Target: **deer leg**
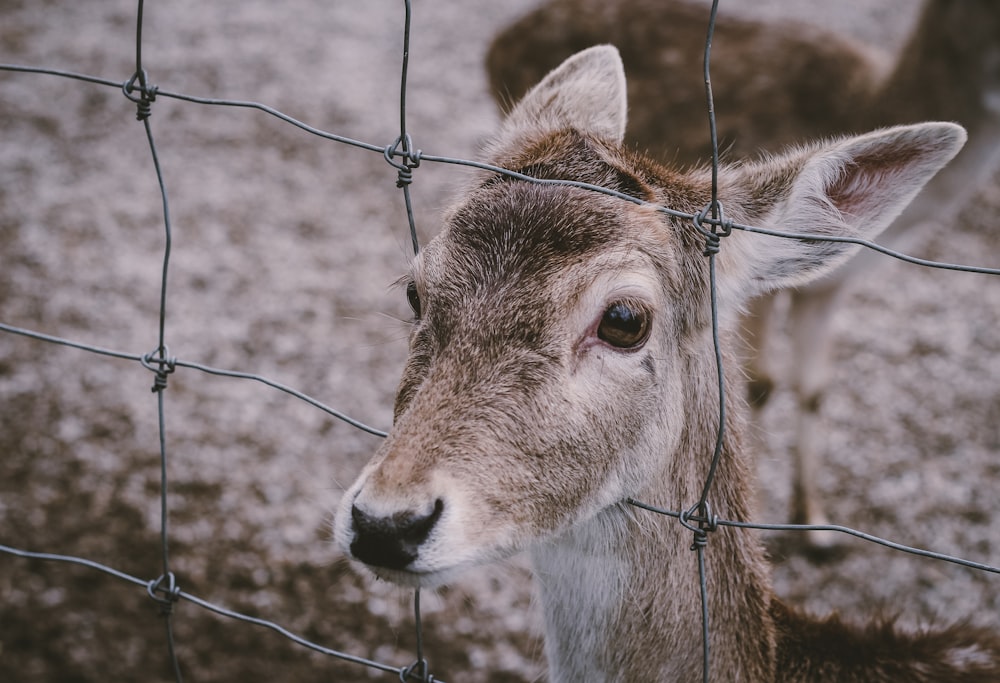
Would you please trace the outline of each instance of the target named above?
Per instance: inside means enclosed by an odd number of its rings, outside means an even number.
[[[775,386],[775,381],[772,370],[772,364],[769,359],[769,340],[773,332],[773,315],[776,305],[777,294],[769,294],[758,297],[749,303],[747,313],[743,318],[741,339],[743,344],[742,352],[744,369],[747,380],[747,398],[756,415],[766,404]]]
[[[789,326],[792,336],[792,363],[789,369],[792,387],[797,399],[796,425],[793,446],[793,478],[791,516],[793,523],[818,525],[828,523],[816,484],[816,474],[826,443],[826,428],[821,409],[824,396],[831,372],[831,319],[842,288],[838,280],[823,282],[820,286],[793,291],[789,313]],[[809,532],[806,537],[811,545],[826,546],[832,544],[832,532]]]

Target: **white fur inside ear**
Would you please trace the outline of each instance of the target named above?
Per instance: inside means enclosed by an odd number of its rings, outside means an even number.
[[[860,247],[821,240],[827,236],[875,239],[902,211],[929,179],[959,152],[967,137],[963,127],[949,123],[925,123],[886,129],[798,150],[742,168],[739,183],[755,205],[773,205],[769,214],[758,223],[761,227],[818,237],[815,242],[735,233],[723,244],[721,264],[725,273],[724,290],[751,296],[775,289],[803,284],[825,274],[850,257]]]
[[[621,58],[617,49],[610,45],[599,45],[584,50],[567,59],[530,90],[515,107],[505,121],[501,137],[506,138],[528,128],[545,132],[570,128],[617,143],[623,141],[627,119],[626,79]]]
[[[923,185],[957,153],[966,140],[966,132],[958,125],[947,123],[933,123],[887,129],[846,140],[837,151],[843,160],[833,170],[834,176],[823,189],[824,194],[851,225],[867,236],[872,236],[886,227],[912,199]]]

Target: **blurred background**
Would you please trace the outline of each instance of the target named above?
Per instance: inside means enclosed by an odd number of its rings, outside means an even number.
[[[260,112],[163,99],[153,102],[151,124],[169,194],[173,233],[166,315],[166,343],[178,359],[259,374],[293,387],[376,428],[389,428],[394,388],[406,353],[405,294],[392,286],[412,255],[401,191],[383,155],[320,139]],[[370,580],[332,546],[328,524],[337,501],[379,440],[267,386],[178,369],[164,396],[168,459],[171,566],[185,592],[278,623],[322,645],[399,666],[412,663],[415,643],[410,592]],[[1000,565],[1000,279],[885,262],[836,313],[836,373],[825,408],[830,434],[819,483],[832,521],[896,541]],[[48,76],[0,72],[0,322],[88,344],[140,354],[156,349],[164,232],[161,200],[143,128],[121,90]],[[0,543],[21,549],[81,556],[150,580],[161,574],[157,409],[151,373],[139,365],[0,332]],[[399,78],[403,33],[403,2],[177,0],[146,6],[142,50],[149,81],[170,92],[262,102],[318,128],[384,147],[399,135]],[[158,607],[140,589],[87,568],[0,556],[0,681],[173,681]],[[821,562],[771,538],[778,593],[794,604],[853,617],[881,610],[916,625],[960,619],[1000,628],[998,577],[845,539],[843,551]],[[413,8],[406,129],[426,154],[472,158],[499,121],[482,65],[491,37],[539,3],[424,0]],[[545,675],[540,627],[524,557],[423,595],[424,648],[435,676],[448,681],[533,681]],[[135,1],[0,0],[0,62],[70,70],[123,82],[135,72]],[[270,631],[220,618],[181,602],[173,618],[182,670],[190,681],[362,680],[386,675],[307,651]],[[723,2],[720,9],[765,21],[794,18],[855,38],[890,56],[900,48],[921,6],[916,0]],[[994,267],[1000,265],[1000,178],[993,176],[947,230],[933,235],[914,251],[922,257]],[[786,521],[792,397],[780,389],[762,418],[760,521]],[[440,213],[468,176],[462,169],[426,163],[416,170],[412,191],[421,241],[435,235]]]

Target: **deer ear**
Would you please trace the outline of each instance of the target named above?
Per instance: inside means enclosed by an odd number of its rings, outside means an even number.
[[[817,237],[842,236],[873,239],[898,216],[929,179],[957,154],[967,138],[964,128],[950,123],[925,123],[891,128],[794,151],[787,155],[744,167],[728,182],[734,195],[750,205],[769,206],[756,226]],[[722,244],[720,267],[733,285],[751,296],[771,290],[805,283],[833,269],[860,248],[855,245],[823,241],[803,241],[734,231]],[[723,202],[729,188],[719,186]]]
[[[599,45],[576,53],[547,75],[541,82],[534,86],[514,108],[504,122],[501,139],[509,139],[525,129],[547,132],[569,128],[618,143],[623,140],[627,118],[626,82],[623,65],[618,50],[610,45]]]

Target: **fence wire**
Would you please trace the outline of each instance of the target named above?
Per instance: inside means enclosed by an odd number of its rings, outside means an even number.
[[[177,576],[170,570],[170,547],[167,464],[169,456],[163,398],[171,375],[179,369],[258,382],[288,394],[364,432],[382,437],[386,434],[291,387],[255,373],[222,369],[173,357],[167,345],[168,282],[172,241],[170,203],[150,120],[153,105],[158,98],[171,98],[193,104],[258,110],[322,139],[379,153],[397,170],[397,186],[403,193],[412,248],[417,254],[419,247],[410,191],[414,171],[424,162],[470,167],[502,174],[527,182],[578,187],[638,204],[649,205],[670,216],[687,220],[706,240],[705,255],[709,260],[713,333],[720,391],[717,445],[699,499],[685,510],[667,510],[633,499],[624,502],[637,508],[672,518],[693,532],[702,604],[703,681],[710,681],[711,625],[708,620],[707,596],[712,587],[705,573],[704,552],[710,552],[709,535],[720,526],[769,531],[834,531],[916,556],[1000,575],[1000,567],[904,545],[844,526],[754,523],[719,519],[710,508],[711,488],[719,460],[725,421],[726,397],[715,290],[715,256],[733,229],[788,239],[819,240],[813,236],[735,223],[726,218],[718,194],[719,157],[710,67],[711,48],[719,0],[713,0],[708,18],[703,67],[706,88],[707,126],[712,148],[712,194],[710,203],[696,215],[682,212],[600,186],[575,181],[540,179],[469,159],[426,154],[415,148],[407,128],[406,101],[412,3],[404,0],[404,22],[399,101],[399,135],[392,143],[382,146],[345,137],[306,124],[266,104],[250,101],[199,97],[163,89],[149,82],[142,58],[144,0],[137,0],[135,59],[135,72],[123,83],[72,71],[18,64],[0,64],[0,70],[37,76],[46,75],[121,89],[124,95],[136,105],[136,118],[143,124],[160,192],[165,235],[159,305],[158,344],[152,352],[141,354],[103,348],[0,322],[0,331],[97,355],[139,363],[154,374],[152,391],[157,394],[159,445],[160,550],[162,573],[154,579],[143,579],[87,558],[22,549],[0,544],[0,552],[15,557],[82,566],[145,589],[149,598],[158,604],[165,623],[167,652],[175,680],[184,681],[175,646],[172,617],[174,605],[182,600],[223,617],[269,629],[307,649],[374,670],[396,674],[401,681],[444,682],[432,673],[423,646],[419,589],[413,595],[416,644],[412,663],[405,666],[392,665],[328,648],[295,633],[274,622],[227,609],[182,590]],[[920,259],[860,238],[826,237],[822,240],[856,244],[905,262],[932,268],[1000,276],[1000,268],[980,267]]]

